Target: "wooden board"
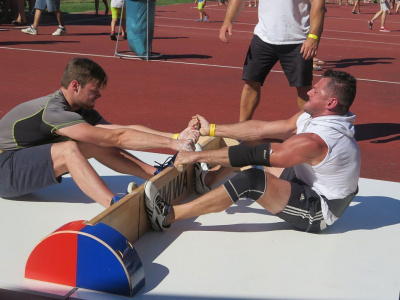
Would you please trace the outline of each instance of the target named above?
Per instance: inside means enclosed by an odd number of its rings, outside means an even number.
[[[145,208],[144,196],[144,184],[135,189],[131,194],[124,197],[114,205],[108,208],[92,219],[86,222],[87,225],[94,225],[100,222],[112,227],[122,234],[132,243],[136,242],[139,238],[145,234],[150,227]],[[193,165],[187,165],[181,173],[176,168],[169,167],[150,179],[156,186],[160,192],[161,197],[169,203],[174,205],[183,202],[189,195],[193,193],[194,171]],[[199,142],[204,150],[218,149],[230,145],[237,144],[237,141],[229,139],[202,137]]]

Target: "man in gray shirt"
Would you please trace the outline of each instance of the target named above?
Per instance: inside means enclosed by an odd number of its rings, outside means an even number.
[[[86,58],[74,58],[68,63],[63,75],[60,89],[53,94],[20,104],[5,115],[0,121],[0,185],[0,196],[7,198],[17,197],[60,182],[62,174],[69,173],[82,191],[92,199],[106,207],[119,200],[106,185],[86,159],[93,158],[115,171],[148,179],[157,172],[156,167],[144,163],[123,149],[134,150],[143,150],[153,148],[167,148],[177,151],[185,149],[193,150],[198,137],[198,132],[194,130],[196,124],[191,122],[187,128],[179,134],[162,132],[139,125],[118,125],[108,123],[94,108],[96,102],[101,96],[100,91],[105,88],[108,78],[103,69],[95,62]]]

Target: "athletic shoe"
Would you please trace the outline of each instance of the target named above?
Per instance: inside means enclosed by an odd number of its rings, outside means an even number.
[[[196,22],[202,22],[202,20],[201,19],[197,19]]]
[[[313,70],[317,71],[321,71],[322,69],[322,67],[315,64],[313,66]]]
[[[36,29],[31,25],[32,26],[30,26],[27,28],[21,30],[22,32],[27,34],[36,35],[38,34],[38,30]]]
[[[208,14],[206,17],[205,15],[203,22],[206,22],[209,18]]]
[[[121,200],[121,197],[119,196],[114,196],[111,201],[110,204],[110,206],[114,205],[114,204],[120,200]]]
[[[110,34],[110,39],[115,41],[116,39],[117,41],[116,35],[113,33]]]
[[[205,182],[205,177],[208,172],[209,168],[207,164],[207,163],[202,162],[204,163],[195,163],[194,166],[195,175],[194,178],[194,187],[195,191],[199,194],[203,194],[207,193],[211,191],[211,188],[206,185]],[[200,145],[199,144],[195,144],[195,151],[202,151],[202,149]]]
[[[146,211],[150,221],[151,225],[154,230],[162,231],[167,229],[170,227],[165,224],[167,217],[172,206],[164,201],[160,196],[158,190],[155,185],[151,181],[147,181],[144,188],[145,192],[145,199]]]
[[[51,34],[54,36],[62,36],[67,35],[67,32],[65,27],[63,27],[59,26],[55,32]]]
[[[158,165],[154,165],[154,166],[156,169],[156,170],[153,175],[156,175],[168,167],[172,167],[174,166],[174,162],[177,155],[177,153],[174,155],[169,157],[162,163],[160,163],[156,161],[154,162]]]
[[[380,30],[382,32],[390,32],[390,30],[389,30],[385,27],[381,27]]]
[[[374,21],[369,20],[368,23],[369,28],[372,30],[373,22]]]
[[[207,171],[204,171],[201,166],[201,163],[195,163],[194,166],[195,175],[194,182],[194,187],[195,191],[199,194],[205,194],[211,191],[211,188],[206,185],[205,182],[205,177],[207,173]]]

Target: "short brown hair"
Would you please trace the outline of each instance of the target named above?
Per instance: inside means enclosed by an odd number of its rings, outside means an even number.
[[[73,80],[77,80],[83,88],[87,83],[91,82],[100,88],[106,87],[108,79],[107,75],[100,65],[93,61],[87,58],[82,58],[76,57],[69,61],[66,67],[62,77],[61,84],[62,87],[67,88]]]
[[[327,82],[327,87],[333,95],[337,97],[339,103],[338,110],[338,114],[345,114],[347,113],[355,98],[356,94],[356,85],[357,81],[355,77],[348,73],[343,71],[338,71],[329,69],[323,73],[322,77],[331,79]]]

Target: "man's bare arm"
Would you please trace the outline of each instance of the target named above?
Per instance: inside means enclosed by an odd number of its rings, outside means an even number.
[[[325,1],[323,0],[310,0],[311,5],[310,16],[310,26],[309,33],[319,38],[318,40],[314,38],[308,37],[302,46],[301,51],[303,54],[304,59],[308,60],[316,56],[319,44],[323,29],[325,12],[326,12]]]
[[[271,148],[272,152],[268,160],[269,164],[268,166],[284,168],[306,163],[312,165],[316,165],[324,159],[327,153],[328,149],[326,144],[318,135],[310,133],[304,133],[292,137],[282,143],[272,143]],[[192,164],[198,162],[204,162],[217,165],[230,166],[232,165],[229,154],[229,147],[221,149],[197,152],[180,151],[175,161],[175,166],[181,165]],[[247,147],[246,149],[255,148],[253,147]],[[241,146],[232,146],[236,148]],[[246,153],[246,156],[250,153]],[[257,160],[257,158],[252,159]]]
[[[181,150],[193,150],[193,142],[188,140],[174,140],[171,138],[140,131],[128,128],[109,129],[93,126],[86,123],[82,123],[57,130],[56,134],[69,137],[74,140],[87,143],[90,143],[105,147],[118,147],[123,149],[136,150],[142,150],[160,148],[168,148],[176,151]]]
[[[303,112],[297,112],[294,116],[287,120],[271,121],[264,121],[252,120],[231,124],[217,124],[215,127],[215,136],[231,138],[244,141],[253,141],[265,139],[280,139],[284,140],[290,137],[296,133],[296,121]],[[193,118],[197,118],[200,122],[200,131],[201,135],[210,135],[210,124],[203,116],[198,115]]]
[[[223,23],[223,24],[220,30],[219,36],[220,40],[226,43],[228,42],[227,33],[230,37],[232,34],[232,29],[234,20],[236,19],[243,9],[245,5],[246,1],[247,0],[230,0],[228,5]]]

